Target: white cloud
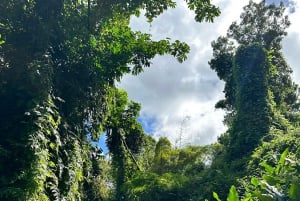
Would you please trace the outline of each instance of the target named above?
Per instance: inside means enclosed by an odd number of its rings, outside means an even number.
[[[218,78],[215,72],[209,68],[208,63],[212,54],[210,43],[221,35],[225,35],[228,28],[232,21],[238,20],[243,7],[249,2],[246,0],[219,0],[214,2],[221,8],[222,14],[213,24],[203,23],[200,24],[195,22],[193,13],[189,11],[184,2],[181,0],[176,9],[170,9],[149,25],[144,18],[133,18],[131,25],[134,30],[139,30],[143,32],[150,32],[155,40],[162,39],[168,37],[186,42],[190,45],[191,49],[188,60],[180,64],[172,57],[168,56],[158,57],[153,60],[153,65],[144,72],[136,77],[128,75],[120,82],[120,87],[127,90],[131,99],[142,104],[142,110],[140,119],[147,128],[155,137],[166,136],[175,144],[177,139],[177,146],[181,127],[182,129],[182,144],[208,144],[216,141],[218,135],[224,132],[226,129],[222,122],[223,120],[224,112],[219,110],[214,110],[215,103],[223,97],[223,84]],[[294,33],[289,36],[284,42],[285,53],[290,55],[286,56],[292,67],[296,66],[298,62],[296,54],[300,48],[299,41],[299,28],[291,27]],[[182,122],[187,115],[191,118],[182,126]],[[300,78],[300,71],[295,71],[295,76]],[[292,44],[297,51],[291,50]],[[296,12],[294,16],[300,14]],[[298,43],[294,43],[297,39]]]
[[[291,26],[288,29],[288,34],[283,41],[283,51],[284,55],[288,62],[288,63],[292,68],[294,72],[293,75],[294,81],[299,84],[300,84],[300,61],[299,57],[300,49],[300,21],[299,23],[300,15],[300,1],[294,1],[294,7],[296,12],[290,14],[289,18],[291,22]]]

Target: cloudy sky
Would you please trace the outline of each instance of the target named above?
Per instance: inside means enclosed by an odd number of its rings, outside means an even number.
[[[176,147],[191,144],[202,145],[211,143],[216,141],[218,136],[226,130],[226,127],[222,124],[224,113],[223,111],[214,109],[214,104],[224,96],[222,92],[224,85],[218,78],[215,72],[210,69],[208,63],[212,55],[211,42],[221,35],[225,35],[228,27],[234,21],[238,20],[243,7],[249,2],[246,0],[216,0],[212,2],[220,7],[222,14],[212,24],[206,23],[199,24],[195,22],[193,13],[189,11],[183,0],[177,0],[177,9],[170,9],[150,24],[142,17],[132,19],[131,25],[133,29],[152,34],[154,40],[169,38],[182,40],[190,45],[191,49],[188,60],[181,64],[176,61],[173,57],[167,56],[156,57],[153,61],[153,65],[138,76],[125,76],[119,85],[119,87],[127,90],[130,98],[135,101],[141,103],[142,107],[141,115],[139,119],[142,123],[146,132],[153,135],[156,138],[163,136],[167,136]],[[300,22],[296,20],[300,18],[300,0],[289,2],[295,12],[289,15],[293,25],[289,28],[289,34],[283,42],[284,54],[289,64],[295,70],[293,75],[295,82],[300,83],[300,70],[298,67],[300,63],[299,55],[300,51]],[[288,0],[284,1],[288,4]]]

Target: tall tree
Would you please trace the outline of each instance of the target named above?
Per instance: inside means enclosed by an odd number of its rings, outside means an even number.
[[[250,1],[240,16],[240,21],[231,23],[226,36],[222,36],[212,42],[213,56],[209,63],[211,68],[216,71],[219,78],[225,82],[224,92],[226,98],[216,103],[215,107],[224,109],[228,112],[224,120],[228,127],[228,131],[219,137],[219,141],[224,147],[223,155],[213,162],[212,166],[216,168],[221,172],[222,178],[226,177],[226,182],[222,182],[222,187],[215,184],[211,185],[222,193],[222,197],[226,198],[226,192],[223,191],[225,185],[229,189],[230,185],[237,184],[237,180],[245,176],[248,171],[246,167],[251,155],[256,148],[264,142],[269,142],[276,136],[272,132],[279,134],[286,134],[292,123],[296,124],[299,120],[298,86],[292,82],[291,75],[292,70],[287,64],[283,55],[281,43],[290,24],[287,16],[285,16],[285,8],[282,3],[278,8],[273,4],[268,4],[264,1],[257,3]],[[214,176],[218,180],[220,175]]]
[[[170,157],[172,153],[172,146],[170,141],[165,137],[161,137],[158,141],[155,148],[155,156],[153,162],[152,168],[155,173],[162,174],[170,171],[169,167],[171,162]]]
[[[211,68],[216,71],[220,79],[226,82],[224,90],[225,95],[225,99],[220,101],[216,104],[216,108],[222,108],[228,111],[225,121],[230,125],[232,122],[233,116],[235,116],[237,107],[235,100],[236,89],[237,87],[233,77],[234,77],[234,57],[237,47],[241,45],[247,45],[255,43],[261,44],[265,49],[269,51],[269,56],[271,59],[271,72],[268,77],[268,82],[275,99],[276,107],[287,119],[295,121],[299,108],[297,92],[298,94],[298,86],[292,82],[291,77],[292,70],[287,64],[280,49],[282,49],[281,44],[283,37],[287,34],[286,29],[290,24],[288,17],[284,15],[285,8],[282,3],[278,8],[273,4],[267,4],[263,1],[259,3],[255,3],[251,0],[248,5],[244,7],[244,12],[240,15],[241,20],[239,24],[236,22],[232,23],[228,29],[226,37],[220,37],[215,41],[212,42],[213,52],[213,57],[209,63]]]
[[[116,200],[126,200],[126,199],[121,190],[121,186],[131,178],[134,173],[141,170],[139,163],[138,165],[137,155],[140,151],[146,139],[146,137],[141,125],[137,120],[139,113],[140,109],[140,105],[134,102],[129,102],[126,91],[115,89],[111,92],[113,96],[111,112],[105,125],[105,129],[107,134],[107,144],[110,153],[112,157],[112,164],[115,174],[116,196]]]
[[[90,156],[97,151],[90,141],[97,141],[101,129],[108,116],[108,93],[116,80],[120,80],[123,75],[127,73],[137,74],[150,65],[152,58],[158,54],[171,54],[180,61],[185,60],[189,49],[187,45],[178,41],[172,43],[168,40],[152,41],[150,35],[132,31],[129,26],[130,16],[144,9],[149,20],[153,19],[169,7],[175,7],[174,1],[149,0],[114,0],[110,1],[90,0],[75,1],[71,0],[33,0],[19,1],[7,0],[0,3],[0,106],[1,113],[0,120],[0,200],[81,200],[86,198],[84,181],[91,175],[94,158]],[[199,21],[206,20],[211,21],[213,17],[219,15],[219,10],[208,1],[200,0],[196,1],[186,1],[192,10],[196,10],[196,16]]]
[[[227,145],[228,156],[232,159],[239,159],[249,155],[258,145],[260,139],[268,134],[271,123],[271,107],[272,101],[269,96],[269,88],[267,80],[269,69],[268,53],[259,45],[240,46],[235,56],[234,69],[234,80],[236,84],[236,107],[237,113],[229,132],[229,138],[226,147]]]

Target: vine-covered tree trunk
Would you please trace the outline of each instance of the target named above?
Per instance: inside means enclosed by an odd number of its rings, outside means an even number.
[[[270,127],[271,111],[270,105],[269,88],[267,80],[269,69],[269,65],[267,57],[267,52],[258,43],[253,45],[243,46],[239,48],[235,56],[234,77],[236,84],[236,103],[237,113],[229,134],[228,153],[230,157],[235,159],[244,157],[249,155],[257,146],[261,138],[267,135]]]
[[[288,18],[285,14],[285,6],[276,6],[273,4],[269,4],[264,0],[258,3],[250,1],[248,5],[244,7],[244,11],[240,16],[240,22],[233,22],[229,27],[226,37],[220,37],[216,40],[212,42],[213,52],[213,57],[209,63],[211,68],[216,71],[219,78],[225,82],[224,92],[225,94],[225,99],[219,101],[215,106],[217,108],[221,108],[226,110],[225,123],[230,127],[237,111],[236,98],[235,99],[237,87],[234,80],[234,56],[238,47],[242,45],[246,46],[251,44],[258,43],[262,45],[267,50],[270,64],[272,66],[268,78],[269,87],[272,93],[276,109],[288,120],[296,125],[299,120],[299,113],[300,109],[298,101],[298,85],[293,82],[291,76],[292,70],[287,63],[282,53],[282,40],[287,33],[286,30],[289,26],[290,22]]]

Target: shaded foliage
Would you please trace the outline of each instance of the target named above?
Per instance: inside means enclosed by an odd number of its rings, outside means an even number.
[[[118,0],[107,1],[91,0],[74,1],[70,0],[33,0],[19,1],[8,0],[0,2],[0,107],[1,113],[0,120],[0,199],[4,201],[9,200],[101,200],[106,197],[91,187],[93,181],[101,186],[106,185],[101,176],[101,170],[98,166],[101,151],[95,144],[103,130],[114,130],[114,132],[107,132],[108,138],[113,138],[110,133],[116,133],[120,134],[109,146],[112,152],[123,148],[118,142],[123,142],[122,133],[126,133],[126,143],[133,154],[138,154],[142,130],[141,126],[137,124],[135,118],[140,105],[133,103],[124,104],[129,108],[122,108],[116,113],[118,107],[110,108],[111,91],[114,87],[114,83],[127,73],[137,74],[141,72],[144,67],[149,67],[155,55],[171,54],[181,62],[185,60],[189,49],[188,45],[179,41],[172,42],[168,39],[153,42],[150,35],[132,31],[129,26],[130,15],[139,15],[140,10],[144,8],[147,19],[152,20],[168,8],[176,6],[173,1],[147,0],[122,1]],[[212,21],[213,17],[219,15],[219,10],[208,1],[187,1],[189,5],[194,4],[193,8],[197,13],[197,21],[205,20]],[[121,118],[131,117],[128,121],[128,126],[119,124]],[[115,121],[110,122],[113,118],[109,114],[120,115],[115,117],[119,122]]]
[[[271,103],[268,91],[269,87],[267,82],[267,78],[269,70],[269,64],[267,58],[267,54],[261,46],[257,45],[251,45],[247,46],[243,46],[238,49],[235,57],[234,76],[234,80],[236,84],[236,106],[237,112],[228,136],[228,144],[224,144],[227,147],[228,155],[231,159],[236,159],[241,158],[250,154],[258,144],[261,138],[267,135],[269,131],[271,114]]]

